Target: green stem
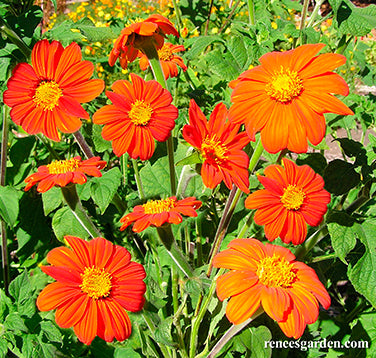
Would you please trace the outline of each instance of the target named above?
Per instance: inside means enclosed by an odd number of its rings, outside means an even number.
[[[38,135],[37,133],[36,137],[43,143],[54,159],[59,160],[60,160],[60,158],[56,151],[54,149],[51,145],[48,139],[42,135]]]
[[[3,119],[2,136],[1,149],[0,172],[0,185],[5,187],[7,157],[8,141],[9,122],[8,118],[9,112],[9,106],[3,106]],[[4,287],[5,293],[8,294],[8,289],[10,280],[9,273],[9,261],[7,243],[6,227],[6,223],[1,218],[1,250],[2,266]]]
[[[307,24],[307,27],[311,27],[313,25],[316,18],[318,14],[322,4],[323,4],[325,0],[317,0],[314,8],[312,12],[309,20]]]
[[[81,202],[77,194],[76,187],[75,185],[69,185],[61,188],[64,198],[67,203],[73,214],[80,223],[85,230],[89,233],[92,238],[101,237],[103,236],[90,219],[82,206]]]
[[[250,25],[255,25],[255,9],[254,2],[253,0],[249,0],[247,1],[248,5],[249,21]]]
[[[174,9],[176,15],[177,23],[177,30],[180,34],[181,31],[182,23],[180,12],[180,10],[179,8],[176,0],[172,0]]]
[[[228,23],[229,23],[235,12],[235,11],[240,3],[241,1],[242,0],[238,0],[234,6],[232,10],[228,16],[224,23],[221,27],[218,32],[218,34],[222,33],[222,31],[226,28]]]
[[[205,29],[204,34],[206,37],[208,32],[210,22],[210,18],[213,5],[214,1],[215,0],[210,0],[209,6],[209,10],[207,20],[205,25]]]
[[[248,217],[245,223],[238,234],[237,238],[238,237],[241,238],[245,238],[247,234],[249,229],[253,222],[253,217],[254,211],[250,212],[252,213],[249,213]]]
[[[27,59],[29,58],[31,54],[31,50],[17,34],[17,33],[12,30],[0,16],[0,32],[4,34],[11,42],[17,46],[26,58]]]
[[[157,227],[157,231],[160,238],[163,244],[167,250],[169,254],[179,268],[184,274],[186,277],[190,278],[194,277],[194,273],[192,268],[181,251],[176,242],[171,229],[171,225],[169,224],[159,227]]]
[[[303,45],[306,41],[305,42],[305,37],[303,34],[303,32],[306,26],[305,23],[307,15],[307,12],[310,0],[304,0],[301,15],[301,17],[299,29],[299,35],[300,45]]]
[[[261,140],[261,138],[259,138],[256,144],[254,151],[250,160],[249,166],[249,170],[251,174],[253,173],[257,165],[262,154],[264,149]]]
[[[319,235],[324,228],[328,228],[326,224],[323,224],[305,241],[303,245],[297,248],[295,252],[296,260],[302,260],[307,253],[314,247],[322,236],[320,235]]]
[[[173,139],[172,134],[167,140],[167,149],[169,166],[170,182],[171,193],[174,197],[176,194],[177,189],[176,184],[176,176],[174,160],[174,152]]]
[[[147,199],[146,198],[143,188],[143,187],[140,175],[139,173],[137,160],[132,158],[132,164],[133,166],[136,183],[139,195],[139,197],[143,200]]]
[[[339,256],[335,253],[331,253],[333,254],[329,254],[320,256],[313,258],[311,262],[314,263],[318,262],[332,259],[335,259]]]

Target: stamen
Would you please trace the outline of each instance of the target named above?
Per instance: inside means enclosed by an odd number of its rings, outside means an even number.
[[[173,57],[174,56],[172,52],[168,46],[164,45],[159,51],[158,49],[158,55],[160,60],[165,61],[171,61]]]
[[[37,107],[41,107],[45,111],[54,109],[58,104],[58,100],[63,95],[62,91],[59,86],[55,81],[42,81],[37,88],[33,97],[34,102]]]
[[[204,159],[207,160],[214,162],[218,165],[219,165],[225,160],[228,158],[227,153],[227,147],[221,144],[223,143],[216,138],[216,134],[211,137],[207,136],[202,143],[201,148],[201,154]]]
[[[143,205],[142,206],[144,209],[145,214],[158,214],[164,212],[168,212],[173,208],[175,207],[176,200],[171,198],[167,198],[169,199],[159,200],[154,200],[150,201]]]
[[[82,279],[82,283],[80,287],[83,292],[87,293],[90,298],[97,299],[107,297],[110,293],[112,287],[111,280],[112,279],[111,275],[104,270],[105,269],[101,269],[94,267],[86,267],[84,272],[85,273],[81,274]]]
[[[133,124],[143,126],[148,125],[146,124],[150,121],[153,111],[153,110],[150,105],[146,103],[142,100],[136,100],[132,105],[132,107],[128,114],[128,115],[131,120]]]
[[[50,174],[61,174],[74,171],[78,168],[80,161],[80,160],[73,158],[71,159],[66,160],[54,161],[47,165]]]
[[[283,205],[286,209],[291,210],[299,210],[303,203],[305,198],[305,194],[301,188],[296,187],[296,185],[288,185],[288,187],[284,189],[284,193],[280,198]]]

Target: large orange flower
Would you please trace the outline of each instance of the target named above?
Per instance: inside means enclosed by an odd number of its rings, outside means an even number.
[[[259,180],[265,188],[252,193],[245,201],[245,207],[251,209],[258,209],[254,217],[255,224],[264,225],[265,235],[271,242],[279,236],[286,243],[292,242],[295,245],[301,244],[305,240],[307,233],[307,224],[314,226],[318,226],[327,210],[327,204],[331,201],[331,196],[327,191],[323,189],[325,183],[321,176],[317,174],[307,165],[299,167],[293,162],[284,157],[283,162],[284,167],[277,165],[270,165],[264,170],[265,177],[258,176]]]
[[[83,184],[87,182],[87,178],[86,175],[90,175],[96,177],[102,177],[100,170],[106,166],[106,161],[101,161],[99,157],[93,157],[87,160],[82,161],[80,157],[78,156],[67,160],[53,161],[53,162],[45,166],[38,167],[37,173],[32,174],[25,179],[26,184],[25,191],[29,190],[33,186],[38,183],[37,191],[42,193],[47,191],[56,185],[57,186],[64,187],[70,183],[79,184]]]
[[[141,232],[151,225],[158,227],[162,226],[165,222],[176,224],[182,223],[182,215],[193,217],[197,216],[196,210],[200,208],[202,203],[194,197],[188,197],[178,201],[175,196],[170,198],[159,200],[152,200],[143,205],[134,206],[132,213],[126,215],[120,220],[123,224],[119,230],[126,230],[124,229],[133,223],[133,232]]]
[[[138,157],[142,160],[147,160],[153,155],[155,148],[154,139],[162,142],[167,140],[175,124],[175,120],[178,116],[178,110],[172,103],[172,95],[157,82],[153,80],[145,82],[142,78],[134,74],[130,74],[132,83],[125,80],[118,80],[112,86],[113,92],[107,91],[106,94],[113,104],[104,106],[95,113],[93,117],[93,122],[97,124],[105,124],[102,134],[103,138],[112,142],[114,152],[118,157],[127,152],[134,159]]]
[[[22,63],[16,66],[7,84],[8,88],[4,93],[4,103],[11,107],[10,116],[15,123],[21,126],[27,133],[32,134],[42,133],[49,138],[56,141],[60,140],[59,130],[64,133],[72,133],[78,130],[82,124],[80,118],[89,119],[89,114],[82,108],[81,103],[89,102],[99,95],[104,90],[104,81],[99,79],[88,80],[93,75],[94,67],[90,61],[82,61],[81,49],[75,42],[65,48],[57,41],[48,42],[48,40],[40,40],[33,48],[31,58],[32,65]]]
[[[174,77],[178,76],[178,65],[185,71],[187,70],[187,66],[184,64],[183,59],[179,56],[175,55],[175,53],[180,52],[185,50],[184,45],[174,45],[170,43],[165,43],[162,48],[158,50],[158,54],[164,75],[166,79],[170,77]],[[149,66],[149,62],[147,56],[141,53],[141,57],[139,63],[141,70],[145,71]]]
[[[155,46],[156,50],[162,48],[165,35],[171,34],[175,36],[179,37],[179,34],[172,23],[166,18],[159,14],[155,14],[150,16],[145,20],[133,23],[122,30],[120,35],[117,39],[111,52],[109,58],[109,62],[110,66],[113,66],[119,57],[120,64],[123,69],[127,68],[128,62],[131,62],[135,60],[140,49],[142,51],[145,46]]]
[[[245,123],[246,130],[251,139],[255,141],[255,134],[260,131],[263,145],[266,150],[271,153],[276,153],[285,148],[297,153],[306,152],[308,147],[307,139],[314,145],[319,144],[324,137],[326,128],[324,113],[335,113],[343,115],[350,115],[354,113],[332,94],[348,95],[349,89],[345,81],[338,75],[330,71],[346,63],[346,59],[343,55],[329,53],[315,56],[325,45],[321,44],[308,44],[286,52],[273,52],[263,55],[260,59],[261,65],[247,71],[240,75],[238,79],[230,83],[230,87],[234,88],[231,98],[233,103],[229,112],[229,119],[235,123]]]
[[[141,310],[144,304],[144,294],[147,287],[143,281],[146,275],[142,265],[131,261],[131,255],[125,248],[111,243],[103,238],[97,238],[88,242],[74,236],[66,236],[65,239],[71,248],[59,247],[50,251],[47,256],[47,262],[52,266],[41,266],[42,271],[54,278],[58,282],[53,282],[43,289],[37,299],[37,308],[42,311],[56,310],[55,319],[57,324],[63,328],[73,327],[75,333],[81,342],[89,345],[96,335],[110,343],[115,338],[119,341],[123,341],[131,335],[131,323],[127,314],[126,310],[133,312]]]
[[[222,301],[231,296],[226,308],[226,315],[233,324],[239,324],[250,318],[261,305],[264,310],[272,319],[276,320],[285,335],[297,339],[302,335],[307,324],[312,324],[317,320],[319,311],[318,300],[325,309],[329,308],[331,302],[330,297],[313,269],[301,262],[295,261],[295,256],[286,248],[270,244],[265,245],[255,239],[235,239],[230,242],[227,249],[214,256],[213,266],[232,270],[218,278],[216,287],[218,298]]]
[[[219,103],[212,112],[208,121],[203,113],[194,100],[190,100],[189,117],[190,124],[183,127],[183,133],[184,139],[194,147],[198,149],[201,154],[203,161],[201,172],[202,179],[205,186],[212,189],[216,187],[222,180],[230,190],[234,184],[244,192],[249,192],[249,176],[248,171],[249,159],[246,153],[241,149],[250,142],[245,132],[239,133],[240,126],[227,121],[228,112],[226,107],[223,103]]]

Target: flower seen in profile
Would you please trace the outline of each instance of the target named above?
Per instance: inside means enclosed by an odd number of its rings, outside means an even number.
[[[114,66],[115,62],[119,57],[120,64],[123,69],[126,69],[129,62],[133,62],[137,56],[140,49],[141,51],[150,46],[154,46],[157,50],[163,47],[165,35],[171,34],[179,38],[179,34],[172,23],[166,18],[159,14],[153,14],[146,19],[133,23],[122,30],[120,35],[115,42],[109,57],[109,62],[110,66]]]
[[[98,177],[102,176],[100,169],[104,168],[106,164],[106,161],[101,161],[99,157],[93,157],[87,160],[82,161],[80,157],[78,156],[65,160],[56,160],[47,165],[40,166],[36,173],[32,174],[25,179],[26,184],[25,191],[29,190],[33,186],[38,183],[37,191],[43,193],[55,186],[65,187],[70,183],[79,184],[83,184],[87,182],[87,175]]]
[[[327,210],[327,205],[331,199],[330,193],[323,189],[325,184],[323,178],[312,170],[308,165],[298,166],[290,160],[283,158],[283,167],[279,165],[270,165],[264,170],[265,177],[258,175],[258,179],[265,188],[257,191],[249,195],[245,201],[245,207],[249,209],[257,209],[254,218],[255,223],[259,225],[264,225],[264,229],[266,238],[271,241],[279,237],[286,243],[292,242],[295,245],[301,244],[305,240],[307,233],[307,224],[311,226],[315,226],[319,225]]]
[[[245,124],[246,130],[251,140],[255,140],[255,134],[260,131],[263,147],[270,153],[276,153],[286,148],[297,153],[307,152],[308,146],[307,138],[313,145],[318,145],[322,140],[325,134],[326,128],[324,113],[334,113],[342,115],[353,115],[352,111],[332,94],[348,95],[349,91],[347,83],[337,74],[331,71],[347,62],[343,55],[328,53],[315,56],[325,45],[321,44],[307,44],[285,52],[271,52],[264,55],[259,59],[261,64],[241,74],[237,80],[230,82],[230,87],[234,89],[231,96],[233,104],[229,111],[229,117],[232,122],[240,124]]]
[[[103,238],[96,238],[88,242],[74,236],[66,236],[65,239],[70,247],[56,247],[47,254],[47,262],[52,266],[41,266],[42,271],[56,280],[44,288],[37,298],[37,306],[40,311],[56,310],[55,317],[56,323],[63,328],[73,327],[75,333],[80,341],[88,346],[97,335],[108,342],[112,342],[115,337],[119,342],[127,339],[131,333],[131,323],[126,311],[137,312],[143,308],[146,286],[143,280],[146,276],[144,268],[141,264],[131,261],[131,254],[124,248],[114,244]]]
[[[105,140],[112,141],[112,145],[115,155],[120,156],[127,152],[131,158],[145,160],[149,159],[153,155],[155,148],[154,139],[161,142],[166,141],[175,125],[175,120],[178,116],[178,110],[172,103],[172,95],[157,82],[153,80],[149,81],[145,81],[140,77],[132,73],[130,76],[132,82],[121,80],[116,81],[112,86],[113,92],[107,91],[106,94],[113,104],[102,107],[93,115],[93,122],[97,124],[105,124],[101,134]]]
[[[5,104],[12,108],[10,114],[12,120],[30,134],[42,133],[47,137],[55,141],[60,141],[59,131],[65,133],[74,133],[81,127],[81,118],[89,120],[89,114],[82,108],[81,103],[89,102],[99,95],[104,90],[104,81],[99,79],[88,79],[93,75],[94,65],[88,61],[82,61],[82,56],[80,48],[75,42],[65,48],[57,41],[42,40],[37,42],[32,51],[31,60],[32,64],[22,63],[16,66],[7,84],[8,88],[4,93],[3,99]]]
[[[185,140],[199,151],[202,157],[203,161],[201,172],[202,179],[205,186],[211,189],[215,188],[222,180],[230,190],[234,184],[243,191],[249,193],[249,180],[248,168],[249,162],[249,158],[242,148],[250,142],[245,132],[239,133],[240,125],[233,124],[227,120],[228,114],[227,108],[223,103],[219,103],[214,109],[208,122],[203,113],[194,100],[191,100],[189,111],[189,125],[183,126],[183,136]]]
[[[255,239],[234,239],[228,244],[228,248],[215,256],[213,262],[214,267],[229,269],[231,271],[217,278],[216,290],[218,298],[222,301],[230,296],[226,309],[226,315],[230,322],[236,325],[242,323],[252,316],[261,305],[263,309],[272,319],[276,320],[285,335],[297,339],[301,337],[307,324],[312,324],[318,319],[319,309],[318,301],[325,309],[329,308],[331,301],[325,288],[318,278],[314,270],[302,262],[295,261],[295,256],[287,248],[270,244],[265,245]]]
[[[166,199],[148,201],[146,204],[135,206],[132,213],[126,215],[119,221],[123,224],[119,230],[123,230],[133,223],[133,232],[140,232],[152,225],[156,227],[161,227],[165,222],[169,223],[178,224],[182,222],[182,215],[193,217],[197,216],[196,210],[201,207],[201,201],[197,201],[195,197],[188,197],[178,201],[176,197],[170,197]]]

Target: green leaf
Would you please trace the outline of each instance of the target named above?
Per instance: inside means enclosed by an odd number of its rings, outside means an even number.
[[[14,311],[14,308],[11,299],[5,294],[4,290],[0,289],[0,322],[4,321],[5,315],[6,317],[8,313]]]
[[[8,350],[8,343],[1,335],[0,338],[0,358],[5,358],[7,354]]]
[[[114,353],[114,358],[141,358],[141,356],[135,351],[131,348],[129,347],[125,348],[121,347],[117,347]]]
[[[14,331],[18,332],[16,331],[28,332],[28,329],[25,324],[23,320],[18,312],[13,312],[8,315],[5,320],[4,324],[4,328],[8,330]]]
[[[91,25],[83,24],[77,24],[74,28],[80,30],[82,34],[86,37],[88,41],[93,42],[97,42],[106,41],[109,39],[117,38],[114,32],[112,31],[110,27],[97,27],[92,23]]]
[[[41,329],[41,333],[44,334],[48,341],[54,342],[61,343],[63,338],[62,334],[58,328],[51,322],[53,321],[43,321],[40,323]]]
[[[191,42],[194,42],[192,46],[186,54],[186,59],[191,60],[197,58],[208,46],[215,42],[223,42],[223,39],[219,36],[216,35],[212,36],[203,36],[197,37],[190,39],[185,42],[185,47],[186,47],[190,46]]]
[[[18,216],[19,210],[19,192],[12,187],[6,186],[7,187],[0,186],[0,216],[10,227],[14,226]]]
[[[348,276],[355,289],[361,294],[368,299],[371,304],[376,308],[376,249],[375,251],[376,243],[376,238],[375,234],[376,230],[376,219],[369,219],[361,224],[361,234],[359,238],[365,247],[365,253],[357,262],[353,267],[349,264],[348,271]]]
[[[308,165],[317,173],[321,175],[323,175],[324,170],[327,165],[327,163],[326,159],[322,154],[318,153],[307,153],[303,154],[300,154],[296,161],[296,164],[301,165],[307,164]]]
[[[216,49],[206,54],[205,59],[207,62],[208,66],[212,72],[225,80],[231,80],[236,79],[241,72],[241,68],[238,67],[236,61],[230,52],[221,53],[220,49]]]
[[[203,162],[202,158],[199,152],[197,150],[190,155],[180,160],[175,164],[176,166],[191,165],[201,163]]]
[[[8,74],[9,68],[11,61],[11,59],[7,57],[0,57],[0,81],[6,81],[8,78]]]
[[[235,60],[237,65],[240,70],[244,69],[244,67],[247,63],[248,57],[247,51],[242,37],[240,36],[233,36],[230,40],[227,45],[227,48],[232,55],[232,56]]]
[[[361,342],[362,346],[359,346],[355,349],[351,349],[348,356],[351,357],[356,357],[360,351],[363,351],[363,349],[367,348],[366,351],[367,357],[376,357],[376,314],[373,310],[369,312],[364,312],[358,317],[358,321],[356,325],[351,329],[351,335],[349,341],[354,341]],[[366,345],[368,342],[368,349]]]
[[[53,217],[52,222],[52,227],[54,232],[56,236],[59,241],[64,242],[64,236],[71,235],[86,239],[89,237],[89,234],[82,226],[72,212],[68,207],[63,207],[56,212]]]
[[[340,195],[344,194],[354,187],[358,185],[361,179],[359,174],[354,170],[354,166],[350,163],[337,159],[331,161],[325,170],[323,178],[325,182],[325,189],[331,193],[336,195]]]
[[[43,34],[50,40],[58,40],[65,46],[69,45],[71,42],[75,42],[82,43],[82,41],[85,37],[79,32],[74,32],[70,30],[75,26],[72,20],[66,20],[52,29],[48,31]]]
[[[149,161],[140,171],[140,175],[146,197],[154,197],[162,195],[170,195],[170,181],[168,161],[169,160],[165,157],[158,159],[152,166]]]
[[[101,126],[94,124],[93,125],[93,131],[92,138],[94,145],[96,151],[100,153],[101,153],[109,149],[111,149],[111,142],[109,141],[104,140],[101,134],[102,130]]]
[[[51,1],[53,4],[55,11],[57,10],[57,1],[55,0],[51,0]]]
[[[114,167],[102,175],[102,177],[98,177],[92,178],[90,185],[90,192],[94,202],[97,204],[102,215],[112,200],[117,190],[121,183],[121,173],[118,167]]]
[[[46,192],[42,193],[43,209],[46,216],[51,212],[58,208],[62,204],[63,200],[61,189],[57,187],[52,188]]]
[[[158,325],[154,333],[154,337],[156,341],[165,345],[172,347],[177,347],[177,343],[173,341],[171,334],[171,327],[173,319],[171,316],[161,321]]]

